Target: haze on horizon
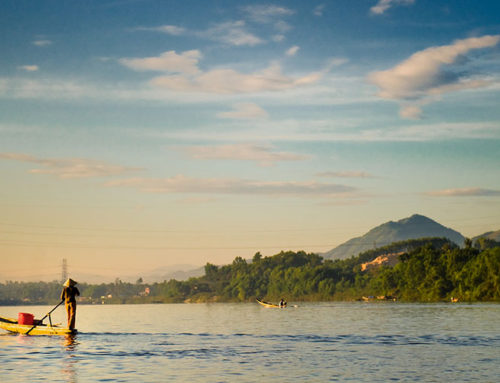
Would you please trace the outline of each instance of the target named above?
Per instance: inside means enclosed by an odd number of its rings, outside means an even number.
[[[129,276],[175,265],[227,264],[237,256],[250,259],[258,250],[266,257],[287,249],[322,253],[387,221],[422,214],[469,237],[500,228],[500,30],[498,1],[367,0],[363,1],[195,1],[187,3],[155,0],[78,2],[7,0],[0,2],[0,254],[2,261],[0,280],[24,280],[38,275],[60,275],[61,259],[67,258],[71,275]]]

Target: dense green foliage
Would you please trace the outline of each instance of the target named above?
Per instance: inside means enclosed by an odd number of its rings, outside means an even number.
[[[118,278],[115,283],[95,285],[82,283],[78,285],[84,303],[146,303],[224,301],[249,301],[258,298],[276,300],[284,296],[288,301],[307,300],[354,300],[366,296],[390,296],[405,301],[447,301],[454,297],[462,301],[500,301],[500,248],[491,242],[473,245],[471,240],[467,241],[465,248],[459,248],[445,239],[434,238],[399,242],[343,260],[325,260],[318,255],[301,252],[282,252],[271,257],[264,257],[257,252],[250,263],[238,256],[230,265],[218,266],[208,263],[205,267],[205,276],[184,281],[171,280],[147,285],[140,278],[135,284],[122,282]],[[8,282],[0,285],[0,304],[57,303],[61,288],[60,283],[30,283]],[[399,253],[400,262],[393,267],[383,266],[367,271],[361,271],[361,264],[374,260],[377,256],[389,253]]]

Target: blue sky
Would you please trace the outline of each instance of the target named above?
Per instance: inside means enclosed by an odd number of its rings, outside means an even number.
[[[268,256],[285,249],[323,252],[384,222],[421,213],[469,237],[500,228],[500,71],[500,3],[493,1],[360,0],[356,1],[112,1],[1,1],[0,10],[0,174],[2,181],[0,254],[6,259],[0,278],[9,279],[57,276],[61,259],[67,257],[71,272],[83,278],[87,274],[122,276],[176,264],[230,263],[237,255],[249,259],[257,250]]]

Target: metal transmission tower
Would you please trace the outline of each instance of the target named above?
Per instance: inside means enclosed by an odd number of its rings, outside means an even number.
[[[61,278],[63,284],[67,279],[68,277],[67,266],[67,260],[65,257],[62,261],[62,269]]]

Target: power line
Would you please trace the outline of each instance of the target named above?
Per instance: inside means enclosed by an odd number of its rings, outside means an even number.
[[[331,247],[331,244],[325,245],[293,245],[259,246],[258,245],[252,246],[177,246],[113,246],[105,245],[101,246],[97,245],[75,244],[48,243],[36,242],[18,242],[0,241],[0,245],[3,245],[15,247],[34,247],[43,246],[57,248],[72,248],[95,249],[111,250],[115,249],[130,250],[227,250],[250,249],[264,249],[287,248],[312,248]]]
[[[263,246],[259,245],[249,246],[251,245],[243,246],[137,246],[115,245],[92,245],[76,243],[36,242],[32,242],[0,241],[0,245],[4,245],[10,247],[39,247],[83,249],[118,250],[204,250],[241,250],[264,249],[295,249],[324,248],[331,249],[343,245],[349,247],[351,244],[345,242],[339,245],[327,244],[299,244],[277,245],[269,245]],[[371,242],[354,242],[351,246],[369,246],[370,249],[383,247],[391,244],[391,241],[379,243]],[[421,238],[411,238],[407,240],[416,239]]]
[[[61,279],[61,283],[63,283],[67,280],[68,276],[67,261],[67,259],[63,257],[62,262]]]
[[[0,221],[0,226],[5,226],[29,228],[37,228],[47,230],[70,230],[93,231],[105,232],[144,233],[199,233],[201,230],[183,230],[161,229],[162,230],[142,229],[113,228],[79,227],[63,226],[47,225],[25,225],[1,222]],[[355,224],[349,225],[339,224],[339,227],[331,228],[333,227],[311,228],[292,228],[274,229],[248,230],[243,228],[237,229],[246,232],[278,232],[301,231],[313,231],[326,230],[337,231],[341,228],[346,227],[358,227],[361,225]],[[450,219],[446,221],[458,222],[457,221],[463,222],[488,219],[493,218],[498,218],[498,215],[491,215],[493,216],[479,217],[470,217],[462,219]],[[482,226],[485,224],[477,224],[477,226]],[[426,225],[426,223],[422,223],[421,225]]]

